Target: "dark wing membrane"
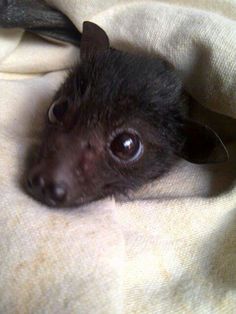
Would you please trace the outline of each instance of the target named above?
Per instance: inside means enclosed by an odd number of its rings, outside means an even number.
[[[22,28],[26,30],[40,35],[45,37],[49,37],[61,41],[68,42],[77,46],[81,45],[80,44],[81,34],[74,25],[64,14],[57,10],[47,5],[44,1],[40,0],[34,0],[32,6],[32,0],[10,1],[12,0],[0,0],[0,27],[5,28]]]

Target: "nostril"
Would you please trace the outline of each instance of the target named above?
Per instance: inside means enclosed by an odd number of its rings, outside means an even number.
[[[52,200],[56,202],[61,202],[65,200],[67,192],[65,186],[57,184],[54,184],[50,186],[49,191],[49,195]]]
[[[26,183],[28,188],[31,189],[33,188],[32,181],[30,177],[28,177]]]
[[[36,174],[34,175],[32,177],[32,175],[27,178],[27,185],[30,189],[37,188],[43,189],[45,186],[45,181],[41,174]]]
[[[32,180],[33,185],[37,187],[43,188],[45,186],[45,182],[44,178],[40,175],[35,175]]]

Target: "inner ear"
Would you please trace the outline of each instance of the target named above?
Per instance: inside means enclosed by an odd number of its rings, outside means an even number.
[[[107,35],[103,29],[102,29],[97,25],[91,22],[87,21],[83,23],[83,29],[80,47],[81,58],[82,60],[86,59],[92,55],[96,54],[98,52],[104,51],[108,49],[109,49],[109,39]]]
[[[184,133],[185,141],[182,149],[179,155],[183,158],[193,163],[201,164],[210,163],[218,163],[227,161],[229,159],[229,155],[227,150],[225,146],[219,136],[212,129],[207,126],[191,120],[186,120],[184,123]]]

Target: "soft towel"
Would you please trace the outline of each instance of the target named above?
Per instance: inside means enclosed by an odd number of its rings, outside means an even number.
[[[46,112],[54,93],[64,79],[64,71],[79,58],[79,49],[66,44],[54,43],[18,29],[0,29],[0,36],[0,202],[0,314],[54,314],[95,314],[138,313],[142,314],[171,313],[235,313],[236,295],[236,173],[235,134],[226,127],[229,118],[217,114],[217,123],[222,132],[232,140],[227,144],[231,157],[228,163],[211,166],[200,166],[181,161],[165,176],[148,185],[133,195],[134,200],[123,202],[108,198],[74,210],[53,210],[39,204],[24,193],[20,183],[29,149],[39,140]],[[184,78],[186,89],[195,100],[207,108],[232,118],[236,118],[236,21],[236,5],[234,1],[213,0],[197,1],[175,0],[171,1],[67,0],[48,0],[49,4],[56,7],[66,14],[80,31],[84,20],[90,20],[101,26],[107,33],[113,47],[138,53],[142,51],[167,58],[179,71]]]

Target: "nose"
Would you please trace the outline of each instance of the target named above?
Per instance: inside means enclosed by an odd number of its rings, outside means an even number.
[[[55,180],[47,181],[45,177],[42,174],[38,173],[33,173],[28,176],[27,181],[27,187],[31,194],[35,197],[39,199],[43,202],[53,206],[62,204],[66,199],[67,193],[67,188],[65,183],[63,182],[56,182]]]

